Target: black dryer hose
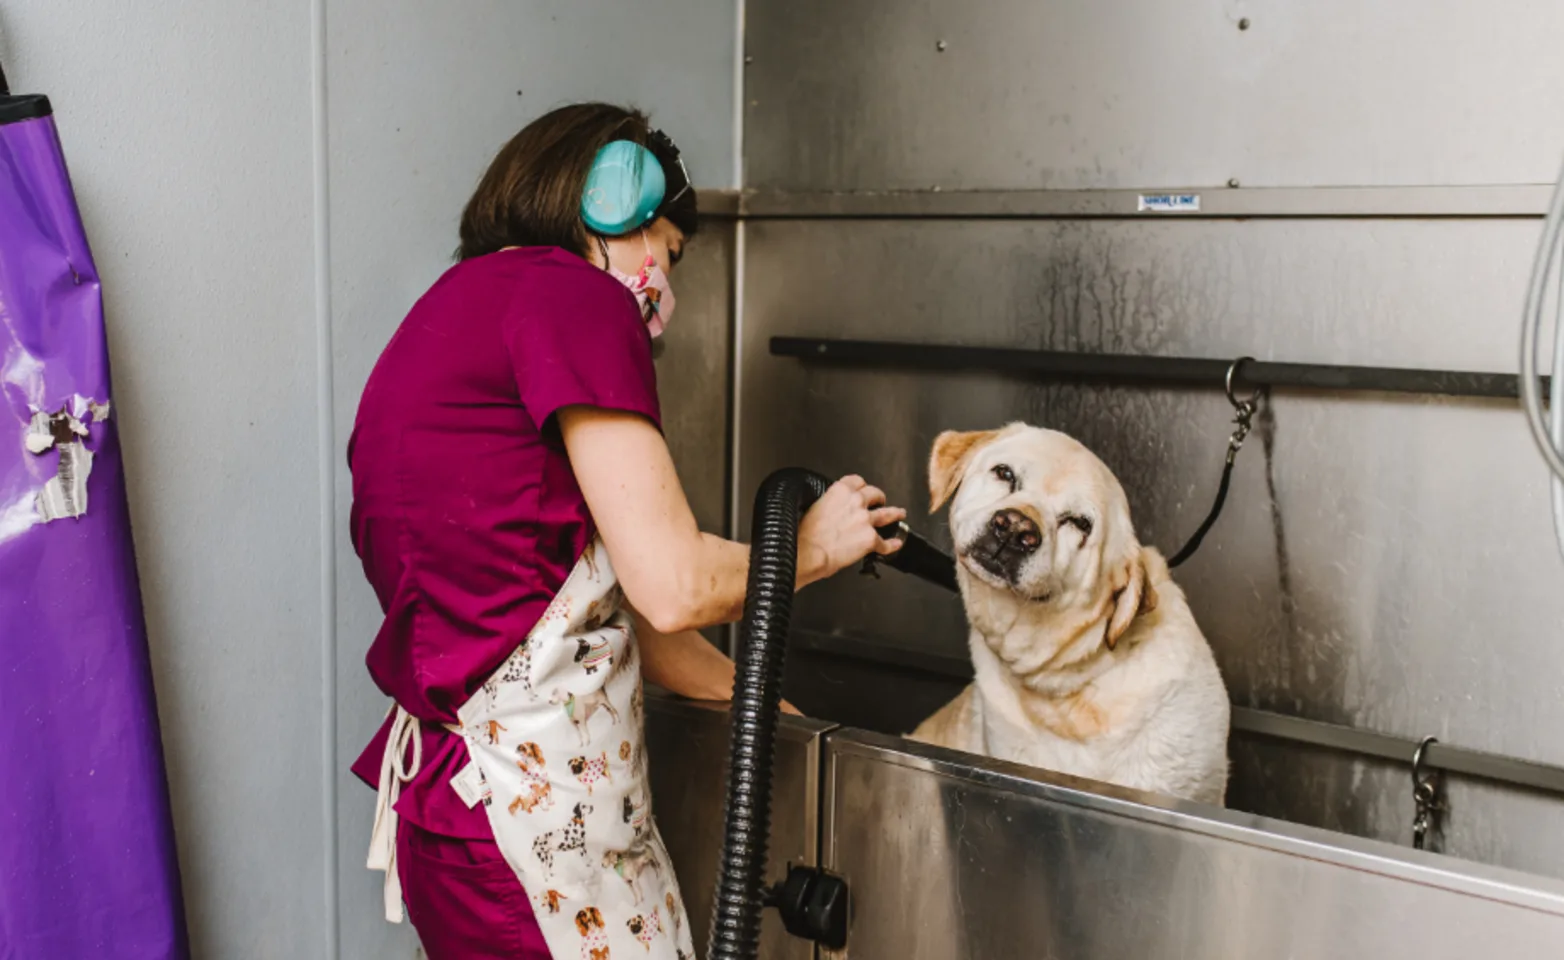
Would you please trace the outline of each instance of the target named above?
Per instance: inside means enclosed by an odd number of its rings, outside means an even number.
[[[769,840],[773,763],[796,574],[798,525],[802,516],[829,488],[828,479],[805,469],[789,468],[772,473],[761,485],[754,507],[751,536],[751,555],[732,703],[732,723],[724,831],[708,956],[713,960],[757,960]],[[955,590],[955,562],[902,524],[884,533],[905,538],[904,548],[880,562]]]

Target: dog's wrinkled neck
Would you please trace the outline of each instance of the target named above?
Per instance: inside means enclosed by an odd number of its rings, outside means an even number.
[[[964,588],[975,662],[986,655],[997,669],[996,677],[1015,689],[1046,697],[1069,697],[1094,679],[1111,663],[1113,655],[1104,640],[1112,609],[1112,596],[1100,590],[1101,596],[1084,597],[1068,605],[1022,602],[1012,592],[1000,590],[966,575]]]

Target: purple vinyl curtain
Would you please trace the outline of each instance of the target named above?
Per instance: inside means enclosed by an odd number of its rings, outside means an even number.
[[[0,73],[0,960],[166,960],[188,956],[169,804],[114,412],[98,276],[87,244],[48,101],[42,96],[10,96]]]

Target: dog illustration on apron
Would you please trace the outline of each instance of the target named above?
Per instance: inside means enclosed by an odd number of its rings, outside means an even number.
[[[450,729],[464,737],[472,761],[450,783],[469,806],[484,805],[499,848],[534,904],[537,920],[555,960],[694,960],[694,950],[671,862],[652,819],[643,739],[644,705],[633,625],[606,551],[594,539],[528,637],[458,711],[460,724]],[[383,764],[368,866],[386,871],[386,917],[396,923],[402,920],[401,890],[396,874],[394,805],[401,785],[416,775],[420,761],[417,720],[398,707]],[[402,760],[411,747],[411,764]]]

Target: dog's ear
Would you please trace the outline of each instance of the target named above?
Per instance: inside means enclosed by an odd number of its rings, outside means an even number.
[[[1113,607],[1105,637],[1106,646],[1112,651],[1121,637],[1128,630],[1136,616],[1153,611],[1156,607],[1158,600],[1155,588],[1149,583],[1146,567],[1141,553],[1138,549],[1132,560],[1115,576],[1114,583]]]
[[[586,936],[590,932],[589,921],[590,915],[587,908],[581,910],[576,914],[575,921],[578,931],[582,936]]]
[[[976,452],[999,436],[1000,430],[964,432],[950,431],[943,432],[936,438],[931,454],[929,465],[930,514],[936,512],[951,496],[960,484],[961,478],[969,462]]]

